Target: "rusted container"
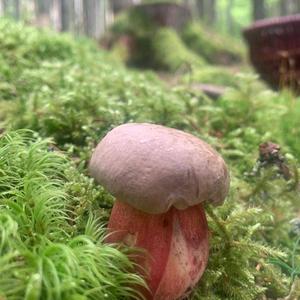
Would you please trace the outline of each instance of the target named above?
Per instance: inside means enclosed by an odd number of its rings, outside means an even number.
[[[257,71],[261,76],[272,88],[277,89],[284,87],[292,88],[296,93],[300,94],[300,14],[288,16],[262,20],[256,22],[251,26],[247,28],[243,31],[244,36],[249,46],[249,54],[251,62]]]

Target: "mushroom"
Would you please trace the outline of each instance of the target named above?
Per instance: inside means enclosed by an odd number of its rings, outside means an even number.
[[[143,270],[148,271],[145,275],[150,290],[143,293],[147,299],[164,300],[180,299],[197,284],[206,267],[209,253],[209,246],[208,241],[209,235],[207,222],[202,203],[209,200],[215,205],[223,203],[229,188],[229,174],[225,163],[221,156],[209,145],[198,138],[182,131],[158,125],[142,123],[131,123],[118,126],[109,132],[97,146],[92,156],[89,166],[90,174],[116,198],[110,218],[108,226],[110,233],[108,242],[122,242],[128,245],[143,248],[146,253],[137,260]]]

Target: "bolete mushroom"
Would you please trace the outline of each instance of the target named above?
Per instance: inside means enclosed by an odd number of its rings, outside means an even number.
[[[108,133],[97,146],[92,156],[89,166],[90,172],[97,182],[104,186],[117,199],[114,204],[108,226],[110,231],[109,242],[123,242],[129,245],[145,249],[147,254],[139,262],[147,272],[147,281],[150,292],[145,292],[146,299],[165,300],[171,300],[180,298],[188,292],[198,281],[202,275],[207,265],[209,250],[208,240],[209,236],[207,222],[202,204],[205,201],[210,201],[214,204],[221,204],[226,197],[229,187],[229,174],[225,163],[221,156],[210,146],[198,138],[182,131],[158,125],[130,123],[119,126]]]

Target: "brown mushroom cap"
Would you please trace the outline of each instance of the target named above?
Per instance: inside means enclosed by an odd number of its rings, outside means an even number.
[[[202,202],[208,200],[215,204],[222,204],[228,192],[229,186],[229,174],[225,163],[221,156],[209,145],[198,138],[182,131],[158,125],[130,123],[116,127],[105,136],[97,146],[92,156],[89,166],[90,173],[98,183],[102,185],[119,200],[125,202],[139,210],[149,213],[157,214],[166,212],[172,205],[178,209],[184,209]]]

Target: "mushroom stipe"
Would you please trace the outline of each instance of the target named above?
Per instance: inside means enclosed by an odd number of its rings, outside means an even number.
[[[111,233],[106,241],[113,243],[121,241],[129,246],[139,247],[147,250],[146,254],[141,253],[135,260],[137,264],[144,267],[150,273],[142,275],[149,278],[148,283],[150,292],[143,291],[147,299],[166,300],[176,299],[181,296],[183,292],[192,287],[196,284],[202,275],[207,264],[209,250],[208,239],[208,228],[204,210],[201,204],[183,210],[179,210],[173,207],[164,214],[148,214],[134,208],[127,204],[117,200],[114,205],[108,226]]]

